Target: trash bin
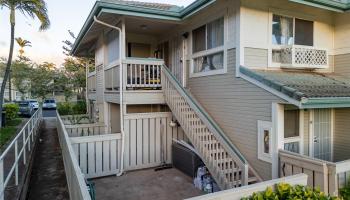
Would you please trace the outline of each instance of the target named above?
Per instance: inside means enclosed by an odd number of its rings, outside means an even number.
[[[1,124],[3,128],[6,124],[6,114],[5,113],[7,112],[3,111],[2,113],[2,117]]]

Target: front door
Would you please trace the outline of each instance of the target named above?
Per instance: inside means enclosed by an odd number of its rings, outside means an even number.
[[[332,161],[332,144],[331,146],[332,138],[332,113],[331,109],[315,109],[313,113],[314,113],[314,124],[313,128],[314,132],[313,137],[313,153],[314,157],[320,159],[328,161]]]
[[[181,36],[180,36],[173,38],[170,42],[170,54],[171,52],[169,67],[170,68],[172,72],[179,81],[184,86],[184,62],[184,54],[185,42]]]

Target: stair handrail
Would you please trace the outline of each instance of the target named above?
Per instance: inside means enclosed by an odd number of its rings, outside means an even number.
[[[195,109],[193,109],[200,118],[202,120],[205,122],[209,129],[223,145],[228,152],[231,156],[236,157],[240,160],[242,165],[245,165],[245,169],[241,169],[246,171],[247,174],[248,172],[248,163],[247,161],[242,154],[237,148],[230,140],[219,126],[200,105],[198,101],[193,98],[181,85],[179,81],[177,79],[163,63],[162,70],[164,73],[169,79],[169,80],[179,92],[180,92],[187,102],[189,104],[195,107]],[[163,80],[162,83],[164,83]]]

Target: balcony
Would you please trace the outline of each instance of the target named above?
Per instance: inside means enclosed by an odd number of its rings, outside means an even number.
[[[280,48],[282,49],[274,50],[273,51],[273,61],[276,62],[281,63],[281,67],[284,68],[289,68],[312,69],[321,69],[328,68],[328,53],[326,49],[323,49],[306,46],[294,45],[290,45],[292,46],[285,46]]]
[[[163,65],[164,61],[162,60],[150,58],[146,59],[142,58],[127,58],[122,61],[123,72],[123,76],[120,76],[120,68],[119,64],[115,64],[105,68],[105,96],[106,101],[114,103],[119,103],[120,82],[120,78],[122,78],[123,84],[123,88],[122,88],[124,96],[123,101],[128,104],[160,104],[164,103],[164,99],[162,94],[161,79],[161,68]]]

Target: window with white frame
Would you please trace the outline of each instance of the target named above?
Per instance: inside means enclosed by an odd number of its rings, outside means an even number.
[[[267,162],[271,162],[272,152],[272,124],[271,122],[263,121],[258,121],[258,157],[259,159]]]
[[[224,17],[220,18],[202,26],[192,31],[192,40],[193,66],[192,73],[199,73],[212,71],[216,70],[220,70],[224,69],[224,47],[223,49],[224,43]]]
[[[281,63],[281,51],[280,46],[302,45],[303,46],[314,46],[314,22],[297,18],[273,14],[272,21],[272,44],[274,47],[272,50],[272,61],[275,63]]]
[[[285,110],[284,113],[284,149],[295,153],[302,153],[300,152],[301,144],[300,125],[300,111],[295,109],[293,110]]]

